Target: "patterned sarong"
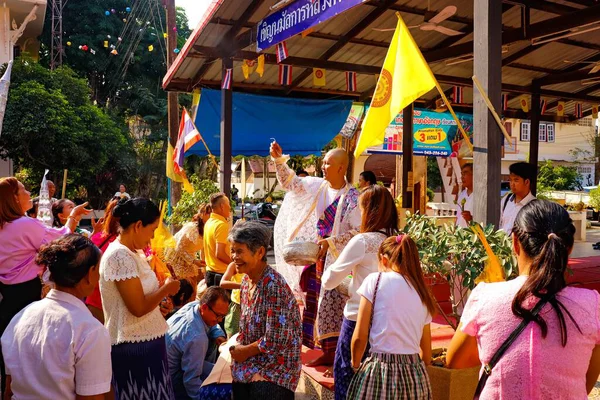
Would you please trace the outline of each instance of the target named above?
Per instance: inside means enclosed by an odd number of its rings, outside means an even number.
[[[432,398],[430,382],[425,365],[418,354],[394,354],[372,353],[352,379],[348,392],[347,400],[369,400],[373,399],[384,400],[428,400]]]

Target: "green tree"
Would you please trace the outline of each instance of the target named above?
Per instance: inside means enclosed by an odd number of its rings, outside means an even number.
[[[581,190],[581,176],[578,172],[576,167],[558,165],[554,165],[549,159],[540,165],[538,176],[538,190],[542,192],[550,190]]]
[[[27,60],[17,60],[13,67],[12,80],[0,144],[0,156],[12,158],[18,169],[27,167],[28,174],[33,181],[40,182],[45,168],[52,170],[52,177],[58,184],[62,179],[62,169],[69,169],[69,188],[73,191],[81,186],[85,187],[94,206],[101,207],[106,199],[115,191],[115,187],[128,175],[134,165],[133,155],[125,126],[119,124],[90,101],[89,90],[86,80],[77,77],[71,69],[63,67],[52,72],[38,64]]]

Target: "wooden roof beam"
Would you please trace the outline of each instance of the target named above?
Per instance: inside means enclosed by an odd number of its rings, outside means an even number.
[[[571,82],[581,80],[600,77],[600,71],[592,74],[588,73],[590,72],[588,68],[574,71],[560,73],[556,74],[552,74],[542,78],[533,80],[541,86],[545,86],[554,84]],[[593,64],[589,64],[589,68],[593,67]],[[595,57],[600,58],[600,53]],[[578,66],[581,67],[581,64]]]
[[[600,21],[600,3],[598,5],[539,22],[530,26],[526,32],[521,28],[512,29],[504,32],[502,36],[502,44],[506,45],[523,40],[528,40],[558,33],[574,28],[586,25]],[[424,52],[425,59],[430,63],[442,61],[448,59],[466,55],[473,52],[473,41],[461,44],[444,49],[433,50]]]
[[[599,84],[591,85],[581,90],[575,92],[575,94],[582,95],[586,95],[594,92],[598,90],[600,90],[600,82]],[[558,106],[558,102],[561,101],[567,101],[567,99],[561,98],[558,100],[554,101],[547,104],[547,110],[550,110]]]
[[[217,47],[230,46],[235,45],[234,39],[240,32],[256,11],[262,4],[265,0],[254,0],[246,9],[239,19],[233,24],[227,33],[219,42]],[[205,61],[205,62],[195,75],[193,79],[194,82],[200,81],[212,64],[217,59],[210,59]]]

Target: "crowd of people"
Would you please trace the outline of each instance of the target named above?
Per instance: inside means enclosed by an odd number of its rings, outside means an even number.
[[[223,193],[216,193],[174,237],[174,245],[159,254],[170,272],[164,277],[150,260],[152,238],[162,222],[161,211],[152,200],[129,196],[124,185],[107,203],[104,216],[87,231],[79,228],[80,219],[91,212],[85,204],[54,198],[53,182],[48,184],[54,222],[50,227],[35,218],[35,205],[24,185],[15,178],[0,178],[0,316],[2,389],[5,399],[262,399],[292,399],[300,381],[302,346],[321,351],[307,366],[330,366],[336,399],[432,399],[428,369],[432,356],[431,324],[438,307],[426,283],[415,241],[400,229],[395,201],[389,190],[377,184],[374,173],[363,171],[356,187],[347,181],[348,155],[339,148],[326,153],[323,162],[323,179],[291,170],[281,147],[274,141],[270,150],[279,182],[287,193],[274,225],[275,265],[267,262],[272,233],[267,226],[256,221],[232,221],[231,200]],[[566,286],[565,274],[576,231],[565,209],[555,203],[534,199],[530,189],[536,168],[524,162],[510,166],[511,193],[502,202],[500,228],[512,237],[513,248],[520,276],[504,283],[480,284],[471,292],[446,357],[448,368],[482,367],[476,396],[481,399],[508,398],[515,399],[586,398],[600,375],[600,295],[595,291]],[[458,196],[457,225],[467,227],[473,220],[473,164],[461,166],[463,191]],[[291,242],[309,242],[318,246],[311,263],[301,266],[286,256],[285,247]]]

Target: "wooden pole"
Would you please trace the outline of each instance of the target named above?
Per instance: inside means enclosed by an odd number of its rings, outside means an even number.
[[[474,37],[478,38],[474,43],[474,73],[481,82],[482,92],[474,91],[473,109],[474,123],[474,173],[477,178],[474,182],[474,220],[485,224],[491,223],[498,227],[500,212],[500,190],[502,137],[500,129],[489,110],[481,93],[486,93],[496,109],[500,107],[501,93],[501,84],[502,12],[502,1],[498,0],[474,1]]]
[[[220,190],[229,197],[231,189],[231,172],[232,150],[232,90],[223,88],[221,91],[221,112],[220,135]],[[222,58],[222,79],[225,79],[227,69],[232,68],[233,62],[231,58]]]
[[[62,190],[62,194],[61,199],[65,199],[66,197],[66,192],[67,180],[68,170],[66,169],[64,169],[63,179]]]
[[[413,205],[412,199],[413,187],[414,184],[413,179],[413,106],[412,103],[403,110],[403,128],[402,149],[403,153],[402,158],[402,208],[407,209],[412,209]],[[395,187],[398,183],[397,181]]]
[[[437,79],[434,78],[436,85],[436,87],[439,93],[452,116],[455,120],[458,128],[462,135],[471,152],[473,151],[473,146],[470,139],[467,134],[455,113],[452,107],[450,102],[447,98]]]
[[[481,84],[475,75],[472,79],[475,85],[486,104],[489,110],[492,114],[507,142],[511,147],[513,147],[512,143],[511,138],[506,129],[495,109],[481,85]]]
[[[531,117],[530,128],[530,139],[529,158],[529,162],[537,168],[539,157],[539,130],[541,109],[540,108],[540,94],[539,90],[540,88],[535,82],[532,86],[532,91],[530,113]],[[537,189],[537,172],[530,183],[531,194],[536,195]]]
[[[167,68],[171,67],[177,56],[174,51],[177,47],[176,11],[175,4],[175,0],[162,0],[166,9],[167,27]],[[178,96],[177,92],[169,91],[167,95],[168,105],[168,121],[169,143],[175,148],[177,143],[179,128],[179,121]],[[181,183],[171,182],[170,206],[174,207],[181,197]]]

